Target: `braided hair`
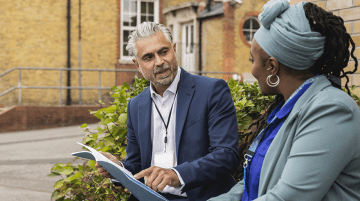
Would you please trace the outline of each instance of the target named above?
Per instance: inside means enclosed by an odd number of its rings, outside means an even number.
[[[305,14],[310,24],[311,30],[319,32],[322,36],[326,36],[326,41],[323,55],[317,60],[312,68],[315,73],[331,75],[342,78],[346,77],[346,82],[345,87],[347,90],[349,95],[351,95],[348,87],[349,79],[348,74],[352,74],[357,71],[358,63],[357,59],[354,55],[355,48],[355,44],[351,37],[347,32],[342,18],[334,15],[330,12],[328,12],[312,3],[306,3],[304,7]],[[347,67],[350,56],[354,59],[355,63],[355,67],[353,71],[344,71],[345,67]],[[350,53],[349,50],[349,43],[351,43],[352,48]],[[335,85],[337,87],[341,89],[341,86]]]
[[[301,72],[290,68],[285,68],[285,69],[295,75],[294,70],[298,75],[321,74],[330,75],[342,78],[346,77],[346,82],[345,86],[350,96],[351,93],[348,87],[349,79],[348,74],[352,74],[357,71],[358,63],[357,59],[354,55],[355,48],[355,44],[351,37],[347,32],[342,18],[334,15],[330,12],[328,12],[312,3],[309,2],[304,5],[305,14],[310,24],[311,30],[319,32],[322,36],[326,36],[325,46],[323,55],[320,57],[310,69]],[[239,150],[243,152],[243,156],[246,151],[259,133],[265,127],[268,116],[284,99],[282,95],[277,95],[273,102],[269,104],[263,115],[262,115],[249,126],[249,132],[246,137],[245,142],[239,146]],[[352,71],[344,71],[345,67],[347,67],[350,56],[355,60],[355,69]],[[333,86],[341,89],[341,86],[330,80]],[[352,47],[351,52],[349,52],[350,43]]]

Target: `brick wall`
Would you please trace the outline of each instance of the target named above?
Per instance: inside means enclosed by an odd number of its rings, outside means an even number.
[[[224,33],[223,40],[223,58],[222,71],[225,72],[234,72],[235,60],[235,33],[234,24],[235,6],[232,6],[230,1],[229,1],[222,3],[224,4],[224,8],[223,29]],[[232,78],[232,75],[228,74],[224,74],[223,77],[224,80],[228,80]]]
[[[0,46],[2,51],[0,53],[0,73],[15,67],[67,67],[67,1],[61,0],[44,1],[38,0],[30,0],[14,1],[0,0]],[[116,61],[116,23],[117,17],[116,0],[110,1],[83,0],[81,6],[82,45],[81,56],[81,68],[106,68],[115,69]],[[23,71],[22,78],[22,84],[29,86],[59,86],[59,71],[39,71]],[[58,104],[59,96],[59,90],[47,90],[29,89],[23,91],[22,96],[24,105],[49,105]],[[72,68],[78,68],[79,54],[78,42],[79,28],[79,0],[71,0],[71,62]],[[18,79],[18,72],[13,72],[0,79],[0,93],[9,88],[17,85]],[[83,86],[98,86],[98,74],[93,72],[83,72],[81,81]],[[82,97],[84,103],[93,103],[97,101],[97,90],[83,90]],[[16,104],[18,93],[15,91],[0,98],[0,103],[4,104],[8,106]],[[111,73],[102,73],[102,81],[101,85],[111,87],[115,84],[115,72]],[[78,86],[78,72],[73,72],[71,82],[73,86]],[[79,95],[78,90],[72,90],[72,99],[75,104],[78,103]],[[66,71],[62,75],[62,86],[66,86]],[[65,102],[66,92],[64,89],[63,94],[63,102]],[[103,95],[108,94],[108,91],[103,91]]]
[[[101,108],[97,106],[64,106],[60,107],[52,106],[43,107],[35,106],[15,106],[10,109],[0,114],[0,133],[5,132],[17,131],[39,129],[75,125],[79,125],[85,123],[95,123],[101,121],[91,114],[88,110],[95,111]]]
[[[223,17],[221,16],[202,20],[202,60],[202,71],[223,71],[223,54],[224,50],[223,41],[224,34],[223,25]],[[223,78],[223,75],[214,74],[212,75],[210,74],[206,76],[218,78]]]

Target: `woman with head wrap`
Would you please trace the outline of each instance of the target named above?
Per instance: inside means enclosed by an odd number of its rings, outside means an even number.
[[[263,12],[258,16],[263,26],[256,32],[251,49],[252,74],[258,81],[262,95],[276,95],[275,101],[270,105],[265,114],[252,124],[258,128],[253,134],[254,138],[245,155],[244,172],[244,178],[227,193],[211,199],[211,201],[248,201],[252,200],[261,201],[321,201],[360,200],[360,110],[351,97],[341,90],[340,78],[345,77],[347,81],[345,86],[349,94],[348,84],[349,80],[347,75],[355,72],[358,66],[357,59],[353,54],[355,48],[355,44],[346,30],[342,19],[322,9],[311,3],[302,3],[290,6],[287,0],[272,0],[263,6]],[[351,55],[355,62],[355,69],[350,72],[344,72]],[[350,42],[352,47],[350,54],[349,49]]]

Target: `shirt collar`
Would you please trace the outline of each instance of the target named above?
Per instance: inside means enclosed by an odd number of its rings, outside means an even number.
[[[181,69],[178,65],[177,73],[173,81],[169,87],[168,87],[164,93],[167,91],[169,91],[173,93],[174,94],[176,93],[177,87],[180,80]],[[150,85],[150,93],[152,97],[154,97],[158,95],[159,95],[153,88],[152,82]]]

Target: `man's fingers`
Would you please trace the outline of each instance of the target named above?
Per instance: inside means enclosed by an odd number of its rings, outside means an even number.
[[[163,191],[163,189],[167,186],[165,185],[169,185],[169,179],[164,178],[161,182],[162,183],[158,184],[157,189],[159,192]]]
[[[99,164],[97,162],[96,165],[95,165],[99,174],[103,177],[108,178],[113,178],[111,174],[104,168]]]
[[[145,176],[147,176],[151,175],[151,174],[153,171],[153,167],[156,167],[154,166],[152,167],[151,167],[142,171],[135,175],[134,176],[135,179],[139,179]]]
[[[107,172],[107,170],[101,167],[102,168],[98,168],[98,173],[102,173]]]
[[[161,192],[165,187],[167,185],[170,183],[170,177],[166,174],[165,173],[165,172],[161,170],[159,174],[158,174],[156,178],[152,183],[152,190],[153,188],[156,192],[157,191]]]
[[[110,159],[113,155],[107,152],[100,152],[101,154]]]
[[[162,174],[158,174],[157,177],[155,177],[152,181],[148,179],[148,181],[147,181],[149,185],[148,186],[154,190],[156,191],[160,191],[157,189],[159,188],[159,184],[163,181],[163,177]]]
[[[122,166],[120,162],[119,164],[119,160],[113,155],[107,152],[99,152],[102,154],[113,162],[121,166]]]

